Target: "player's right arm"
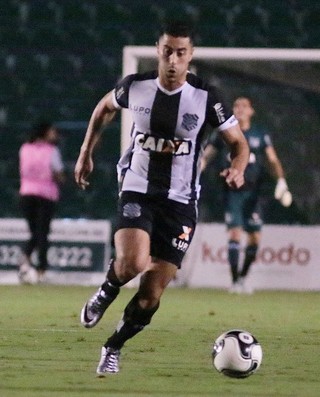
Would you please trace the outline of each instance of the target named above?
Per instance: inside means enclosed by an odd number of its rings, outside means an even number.
[[[93,161],[92,157],[94,149],[101,135],[103,128],[109,124],[113,119],[118,109],[115,105],[113,98],[113,91],[110,91],[98,102],[91,116],[85,136],[83,141],[75,168],[74,175],[75,173],[75,181],[81,189],[85,189],[89,184],[87,179],[93,170]]]

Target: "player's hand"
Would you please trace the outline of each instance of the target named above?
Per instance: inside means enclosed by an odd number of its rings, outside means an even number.
[[[76,164],[74,173],[75,177],[75,180],[78,186],[83,190],[85,190],[89,185],[90,184],[87,179],[93,170],[93,162],[91,156],[87,155],[84,155],[80,154]]]
[[[235,168],[230,167],[220,172],[220,176],[224,177],[227,184],[230,188],[238,189],[239,188],[243,185],[245,181],[244,178],[244,173],[240,171]]]
[[[292,204],[292,195],[289,190],[288,187],[286,180],[283,178],[279,178],[277,182],[275,190],[274,195],[275,198],[280,201],[280,202],[283,206],[288,207]]]

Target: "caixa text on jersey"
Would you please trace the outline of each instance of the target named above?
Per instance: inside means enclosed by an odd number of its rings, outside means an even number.
[[[154,136],[149,134],[137,133],[135,140],[135,146],[138,146],[147,151],[153,151],[163,153],[168,153],[173,154],[176,156],[182,155],[186,155],[190,154],[191,146],[191,140],[176,139],[170,140],[172,139],[166,139],[159,137]]]

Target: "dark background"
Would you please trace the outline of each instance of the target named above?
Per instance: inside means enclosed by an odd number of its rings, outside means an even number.
[[[316,1],[279,1],[275,0],[235,1],[200,0],[194,1],[134,1],[0,0],[0,172],[2,185],[0,192],[0,217],[21,217],[18,202],[18,151],[33,123],[44,118],[54,121],[61,131],[60,144],[68,176],[68,183],[63,187],[57,217],[103,219],[113,219],[116,210],[117,188],[115,165],[119,156],[120,138],[120,115],[105,133],[95,156],[95,170],[91,178],[91,187],[85,192],[79,191],[73,180],[73,170],[90,115],[97,101],[112,88],[122,74],[122,49],[124,45],[155,45],[159,25],[169,15],[193,19],[197,27],[196,46],[221,47],[307,48],[320,48],[320,3]],[[267,173],[262,197],[266,223],[320,224],[319,106],[320,102],[319,64],[301,63],[286,65],[280,63],[250,64],[238,62],[212,64],[204,62],[196,64],[198,73],[223,88],[229,104],[237,94],[251,95],[257,109],[256,120],[271,131],[274,143],[285,168],[288,182],[294,196],[294,204],[288,209],[284,209],[273,199],[274,181]],[[203,186],[200,207],[200,219],[204,221],[222,221],[221,193],[216,178],[215,168],[211,167],[202,177]]]

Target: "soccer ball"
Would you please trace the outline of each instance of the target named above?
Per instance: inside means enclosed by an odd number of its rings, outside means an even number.
[[[218,337],[214,343],[212,353],[213,366],[217,369],[217,371],[227,376],[235,378],[245,378],[256,372],[260,366],[262,361],[262,350],[261,346],[255,337],[247,331],[235,329],[236,330],[229,330]]]
[[[35,268],[26,263],[25,263],[21,265],[18,275],[19,280],[21,284],[36,284],[38,281],[38,274]]]

